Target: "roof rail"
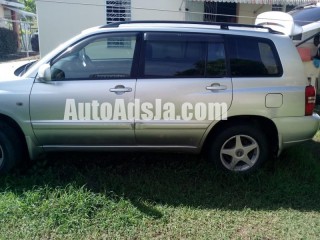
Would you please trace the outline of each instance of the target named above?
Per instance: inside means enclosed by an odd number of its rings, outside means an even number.
[[[144,20],[142,21],[124,21],[111,23],[100,27],[103,28],[116,28],[123,24],[149,24],[147,23],[154,24],[160,23],[169,24],[186,24],[205,25],[220,26],[220,29],[227,30],[229,30],[229,27],[240,27],[248,28],[263,29],[268,30],[269,33],[278,34],[283,34],[268,27],[246,24],[231,23],[217,22],[209,22],[189,21],[169,21],[149,20]]]

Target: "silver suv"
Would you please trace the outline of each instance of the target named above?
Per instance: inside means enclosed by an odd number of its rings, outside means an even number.
[[[229,172],[248,173],[258,169],[264,161],[278,154],[285,148],[312,138],[319,128],[319,116],[313,113],[315,101],[315,90],[308,82],[304,73],[303,65],[291,39],[268,28],[247,25],[185,22],[122,22],[86,30],[57,48],[32,66],[19,78],[0,82],[1,121],[0,142],[0,172],[5,173],[29,154],[30,159],[34,159],[47,152],[76,150],[85,151],[114,151],[133,150],[178,151],[199,153],[205,150],[209,158],[220,168]]]

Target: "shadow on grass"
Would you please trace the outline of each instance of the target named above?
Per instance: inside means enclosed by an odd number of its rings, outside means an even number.
[[[63,153],[50,155],[45,161],[39,161],[24,172],[16,172],[0,178],[1,183],[0,192],[12,191],[21,195],[28,191],[32,191],[49,185],[53,192],[55,188],[64,188],[72,184],[75,188],[83,187],[92,193],[102,195],[114,201],[124,199],[131,202],[140,212],[153,218],[161,218],[162,214],[154,206],[158,204],[173,206],[183,206],[204,209],[241,210],[245,208],[264,210],[293,209],[304,211],[320,211],[320,159],[319,154],[320,144],[313,141],[287,151],[277,160],[268,162],[261,171],[249,176],[227,175],[218,171],[209,163],[197,156],[184,154],[132,153],[118,153],[70,154]]]

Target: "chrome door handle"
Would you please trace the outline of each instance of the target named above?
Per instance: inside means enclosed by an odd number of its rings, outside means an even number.
[[[124,85],[118,85],[113,88],[110,88],[109,91],[112,92],[118,93],[131,92],[132,90],[132,88],[123,86]]]
[[[215,83],[215,84],[210,85],[212,86],[208,86],[207,85],[206,90],[214,91],[221,90],[226,90],[227,88],[227,86],[218,84],[219,83]]]
[[[120,93],[118,92],[131,92],[132,90],[132,88],[128,88],[130,87],[126,88],[128,87],[124,88],[112,88],[111,87],[110,92]]]

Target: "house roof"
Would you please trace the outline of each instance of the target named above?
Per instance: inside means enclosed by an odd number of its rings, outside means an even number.
[[[4,0],[0,0],[0,5],[8,6],[11,7],[23,9],[25,6],[25,5],[16,1],[10,1]]]
[[[12,1],[0,0],[0,5],[2,5],[7,9],[11,10],[15,12],[24,18],[27,17],[37,17],[36,14],[22,10],[25,8],[25,5],[16,1]]]
[[[18,14],[25,18],[26,17],[32,17],[36,18],[37,16],[36,14],[22,10],[17,8],[13,8],[6,6],[6,8],[16,12]]]

